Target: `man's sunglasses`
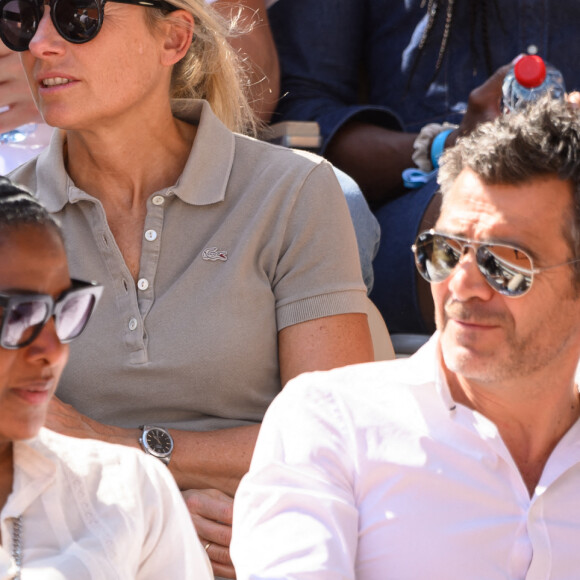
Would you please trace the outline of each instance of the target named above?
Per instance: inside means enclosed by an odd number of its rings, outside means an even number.
[[[77,44],[86,43],[96,37],[102,25],[104,16],[104,6],[107,1],[119,3],[158,8],[170,12],[178,9],[164,0],[51,0],[47,2],[43,0],[0,0],[0,37],[6,46],[12,50],[21,52],[28,50],[30,42],[36,33],[41,19],[43,15],[45,3],[49,3],[52,22],[59,35],[69,42]]]
[[[79,336],[86,326],[97,303],[102,293],[103,287],[94,283],[72,280],[72,287],[64,292],[55,300],[50,295],[42,294],[10,293],[0,293],[0,315],[1,319],[0,338],[0,346],[6,349],[19,349],[32,343],[38,336],[47,322],[54,316],[56,333],[61,343],[67,343]]]
[[[412,248],[417,268],[422,277],[429,282],[441,282],[448,278],[469,248],[474,250],[478,267],[488,283],[496,291],[508,297],[520,297],[530,290],[534,275],[548,270],[580,261],[577,259],[550,266],[539,268],[534,267],[532,258],[522,249],[507,244],[491,243],[484,243],[456,236],[438,233],[433,230],[429,230],[419,234]]]

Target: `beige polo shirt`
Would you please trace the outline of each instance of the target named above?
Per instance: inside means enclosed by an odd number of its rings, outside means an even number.
[[[104,423],[130,427],[148,423],[189,430],[209,430],[259,422],[272,398],[281,390],[276,333],[284,327],[320,317],[352,312],[366,312],[366,298],[353,228],[342,191],[329,164],[317,156],[286,149],[232,133],[219,121],[205,101],[176,101],[174,115],[199,127],[190,156],[178,183],[155,193],[148,199],[138,282],[133,281],[107,224],[101,202],[76,187],[65,171],[62,154],[64,134],[56,131],[48,150],[10,174],[13,180],[37,191],[49,210],[58,216],[64,228],[71,272],[75,278],[99,280],[105,287],[101,302],[85,333],[71,345],[70,359],[57,394],[80,411]]]

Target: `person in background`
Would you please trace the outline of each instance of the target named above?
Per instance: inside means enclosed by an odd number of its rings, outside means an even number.
[[[236,55],[225,39],[226,23],[201,0],[158,0],[153,4],[91,1],[88,21],[85,12],[44,10],[38,23],[28,21],[28,11],[13,11],[0,29],[3,40],[19,51],[37,105],[46,123],[57,128],[47,150],[12,173],[14,179],[39,192],[49,211],[62,220],[71,270],[76,277],[95,276],[105,285],[98,318],[74,346],[46,424],[59,433],[134,446],[165,461],[184,493],[199,535],[218,576],[234,576],[228,551],[233,497],[240,479],[247,470],[263,413],[287,381],[303,372],[372,360],[374,354],[367,319],[368,299],[361,275],[354,234],[344,197],[329,163],[320,158],[242,136],[256,123],[245,96]]]
[[[443,155],[438,177],[443,197],[441,213],[433,229],[420,233],[413,248],[418,271],[431,283],[438,331],[413,357],[306,374],[291,382],[272,404],[265,417],[249,472],[240,484],[235,504],[232,554],[239,580],[311,578],[373,580],[547,578],[572,580],[578,577],[580,530],[580,392],[574,376],[580,356],[580,121],[578,109],[565,102],[547,99],[522,114],[510,114],[480,126]]]
[[[344,0],[277,0],[269,9],[269,18],[281,65],[281,99],[272,120],[317,120],[323,137],[322,154],[356,180],[378,218],[382,234],[378,253],[373,263],[375,280],[371,298],[382,312],[391,333],[430,333],[434,330],[433,303],[427,283],[418,276],[408,249],[418,232],[431,227],[437,217],[440,201],[435,176],[422,176],[413,189],[404,187],[402,171],[416,167],[414,146],[424,145],[418,153],[429,163],[434,135],[440,135],[439,150],[452,145],[458,136],[467,134],[479,123],[494,119],[500,112],[501,83],[513,59],[521,53],[538,54],[562,71],[568,90],[580,89],[580,70],[571,56],[579,46],[575,25],[580,19],[580,3],[568,0],[534,0],[523,4],[515,0],[408,0],[404,2]],[[445,122],[459,127],[446,127]]]
[[[208,558],[196,537],[186,506],[169,472],[157,461],[129,448],[94,441],[69,438],[43,428],[50,401],[68,358],[69,342],[76,339],[86,326],[101,295],[102,286],[70,278],[61,230],[55,220],[29,192],[0,177],[0,245],[2,257],[0,272],[0,579],[33,578],[48,580],[67,578],[99,578],[130,580],[160,578],[191,578],[206,580],[213,578]]]

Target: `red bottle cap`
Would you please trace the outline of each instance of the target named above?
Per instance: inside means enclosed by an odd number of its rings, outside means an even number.
[[[526,88],[531,89],[540,86],[544,81],[546,77],[546,67],[542,58],[536,55],[524,55],[514,63],[514,75],[519,84]]]

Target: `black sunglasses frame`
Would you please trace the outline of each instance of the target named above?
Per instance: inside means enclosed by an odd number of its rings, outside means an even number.
[[[58,319],[69,298],[87,294],[93,297],[91,308],[86,317],[84,323],[75,334],[65,339],[59,338],[61,343],[69,343],[80,335],[86,327],[102,294],[103,286],[94,282],[89,282],[73,279],[71,283],[71,287],[63,292],[55,299],[51,296],[46,294],[29,294],[20,292],[10,293],[0,292],[0,306],[4,309],[1,314],[0,331],[0,346],[5,349],[16,350],[30,345],[38,336],[46,324],[53,316]],[[6,343],[6,334],[8,326],[6,313],[11,311],[16,305],[32,302],[43,302],[47,307],[47,312],[42,322],[38,323],[30,336],[24,341],[16,345]]]
[[[87,10],[96,10],[97,17],[96,23],[89,33],[85,35],[81,33],[79,37],[72,36],[66,29],[70,22],[60,22],[58,7],[64,3],[72,4],[75,0],[31,0],[0,0],[0,37],[6,46],[14,51],[21,52],[28,50],[30,42],[36,33],[43,14],[45,5],[49,4],[51,20],[59,35],[67,41],[76,44],[82,44],[93,40],[98,34],[102,26],[104,18],[104,7],[107,2],[111,2],[155,8],[169,12],[176,11],[177,7],[164,0],[92,0],[92,6],[83,6]],[[11,2],[17,2],[21,6],[25,4],[32,9],[33,21],[25,27],[20,19],[21,30],[26,28],[32,31],[29,38],[24,37],[23,41],[17,44],[11,40],[11,35],[7,34],[4,24],[6,17],[4,13],[5,6]],[[65,12],[70,14],[70,9]]]
[[[535,275],[555,268],[580,262],[580,259],[569,260],[555,265],[538,268],[534,267],[533,259],[527,252],[516,246],[502,243],[483,242],[462,237],[438,232],[432,229],[419,233],[411,249],[414,253],[416,266],[419,273],[426,281],[437,283],[445,281],[452,273],[459,263],[467,248],[474,250],[478,268],[488,284],[498,293],[511,298],[518,298],[525,295],[531,289]],[[449,269],[445,275],[435,280],[431,278],[424,264],[424,258],[420,253],[422,248],[428,244],[433,244],[437,237],[444,241],[450,240],[459,244],[461,248],[461,254],[454,265]],[[530,268],[523,268],[503,260],[496,255],[492,249],[496,247],[505,248],[519,252],[529,260]],[[487,263],[490,258],[494,261],[495,267],[505,278],[505,274],[522,277],[520,282],[526,282],[526,287],[513,289],[500,285],[496,280],[498,275],[490,271]]]

